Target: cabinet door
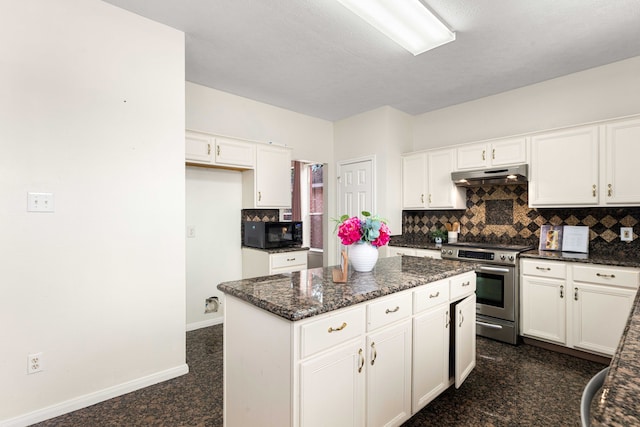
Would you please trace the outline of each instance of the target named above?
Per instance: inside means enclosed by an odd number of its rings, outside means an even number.
[[[458,147],[457,150],[457,170],[465,170],[480,169],[485,167],[488,165],[487,154],[487,144],[484,143],[480,144],[470,144]]]
[[[578,206],[597,205],[599,200],[598,193],[598,126],[586,126],[562,131],[543,134],[532,137],[531,177],[529,183],[529,196],[530,206]]]
[[[565,299],[566,291],[565,281],[561,280],[527,276],[522,275],[522,304],[521,308],[522,322],[522,334],[528,336],[555,342],[561,344],[566,344],[566,304]]]
[[[449,387],[449,327],[450,323],[449,312],[449,305],[445,304],[416,317],[413,322],[413,369],[412,410],[414,414]]]
[[[455,161],[455,150],[451,149],[430,151],[427,157],[427,169],[428,197],[427,203],[429,208],[439,208],[462,209],[466,207],[466,189],[457,187],[453,183],[451,177],[451,173],[454,169]]]
[[[613,355],[621,337],[632,307],[636,293],[636,289],[626,289],[600,285],[580,283],[575,283],[572,290],[573,312],[573,320],[572,324],[574,347],[609,355]]]
[[[473,294],[455,305],[455,319],[454,327],[456,328],[455,335],[455,387],[459,388],[474,368],[476,364],[476,296]]]
[[[317,426],[365,426],[365,374],[367,369],[362,341],[359,340],[338,348],[319,357],[301,363],[300,380],[300,426],[310,427]]]
[[[248,142],[226,138],[216,137],[215,140],[215,163],[219,165],[226,165],[231,166],[246,167],[250,168],[255,166],[255,150],[256,144]]]
[[[402,201],[404,209],[426,208],[426,155],[425,153],[419,153],[414,155],[402,156]]]
[[[185,139],[185,158],[186,162],[193,163],[211,164],[213,161],[213,138],[207,135],[194,132],[186,132]]]
[[[640,158],[640,119],[635,119],[606,125],[605,160],[604,162],[605,178],[603,192],[603,201],[607,204],[640,204],[640,187],[637,183],[636,176],[636,170],[638,166],[638,158]]]
[[[497,166],[524,163],[526,162],[526,139],[523,137],[519,138],[514,138],[491,142],[490,157],[491,166]]]
[[[291,154],[289,149],[270,146],[258,146],[256,149],[256,160],[255,181],[256,193],[255,195],[257,207],[290,207],[292,197],[291,193],[292,189],[291,184]]]
[[[411,363],[412,359],[411,346],[411,320],[406,320],[395,326],[391,326],[371,335],[367,339],[367,411],[367,426],[386,426],[399,425],[411,416]],[[324,425],[343,425],[324,422]]]

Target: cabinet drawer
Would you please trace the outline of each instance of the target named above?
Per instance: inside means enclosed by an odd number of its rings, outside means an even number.
[[[404,318],[409,317],[412,313],[412,293],[408,292],[404,292],[400,295],[382,298],[380,301],[373,302],[367,305],[367,330],[370,331]]]
[[[566,264],[560,262],[546,261],[522,260],[522,274],[527,275],[546,277],[564,279],[566,278]]]
[[[303,251],[301,252],[289,252],[274,254],[271,255],[271,268],[273,269],[284,268],[294,266],[305,265],[306,267],[307,261],[307,253]]]
[[[438,259],[442,259],[441,254],[439,250],[421,249],[416,249],[415,252],[415,256],[420,257]]]
[[[407,255],[411,256],[415,256],[416,252],[416,250],[411,248],[399,247],[389,247],[389,255],[390,257]]]
[[[449,302],[449,279],[442,279],[444,280],[437,281],[421,287],[413,292],[414,315],[435,306]]]
[[[450,300],[454,301],[464,296],[475,292],[476,288],[476,277],[474,272],[461,275],[450,278]]]
[[[334,314],[316,321],[302,325],[300,333],[301,341],[301,358],[305,358],[318,352],[360,336],[365,332],[364,318],[365,320],[364,305],[353,309],[346,310],[340,313]]]
[[[617,286],[626,287],[637,289],[638,287],[640,272],[632,269],[613,268],[597,266],[573,266],[573,279],[577,282],[585,282],[601,284],[605,284]]]

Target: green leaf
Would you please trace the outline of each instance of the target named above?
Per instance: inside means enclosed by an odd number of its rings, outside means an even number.
[[[340,218],[340,222],[342,222],[348,219],[350,217],[346,214],[342,215]]]
[[[367,211],[363,211],[361,212],[364,217],[370,217],[371,215],[371,213]]]

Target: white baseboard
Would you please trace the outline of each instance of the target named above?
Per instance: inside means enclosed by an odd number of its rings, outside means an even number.
[[[223,318],[222,316],[220,317],[216,317],[216,318],[204,321],[190,323],[186,325],[186,330],[187,332],[207,327],[216,325],[224,323],[223,322]]]
[[[24,427],[71,412],[102,402],[121,395],[187,374],[189,370],[187,363],[176,367],[98,391],[78,397],[25,414],[14,418],[4,420],[0,420],[0,427]]]

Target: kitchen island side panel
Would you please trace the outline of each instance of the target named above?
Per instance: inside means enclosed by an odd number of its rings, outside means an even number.
[[[292,376],[291,368],[293,364],[291,348],[292,336],[291,322],[265,311],[227,294],[225,297],[224,332],[224,423],[225,427],[246,426],[267,426],[278,427],[292,425],[291,415],[293,413],[291,392]]]

